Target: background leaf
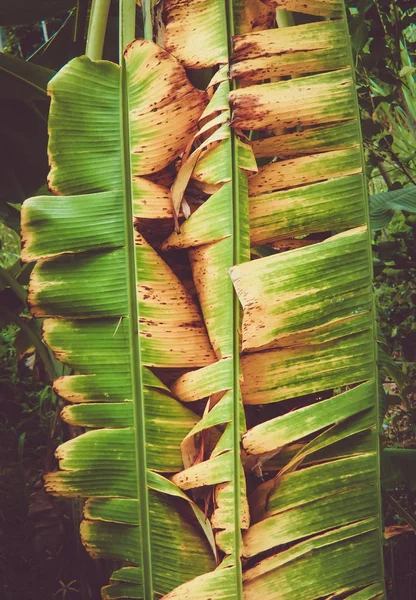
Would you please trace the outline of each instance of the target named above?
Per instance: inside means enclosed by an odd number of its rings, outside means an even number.
[[[411,212],[416,212],[416,185],[412,185],[401,189],[393,190],[371,195],[369,199],[370,205],[370,222],[372,230],[380,230],[387,226],[391,219],[395,210],[403,210]]]

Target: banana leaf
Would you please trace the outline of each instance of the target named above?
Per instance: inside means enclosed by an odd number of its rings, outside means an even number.
[[[59,197],[39,196],[26,201],[21,218],[24,238],[23,259],[38,261],[32,274],[29,301],[34,315],[44,317],[44,337],[57,356],[75,370],[77,375],[63,377],[54,384],[59,395],[75,403],[65,409],[63,416],[70,423],[95,429],[59,447],[62,471],[47,475],[46,486],[51,492],[94,497],[87,506],[81,537],[93,555],[127,561],[136,566],[117,573],[109,589],[131,587],[133,579],[141,597],[151,589],[159,595],[216,565],[211,543],[212,534],[201,511],[163,476],[182,469],[180,442],[197,421],[197,415],[176,401],[149,367],[186,368],[210,364],[215,358],[195,302],[169,266],[134,228],[134,221],[151,202],[153,218],[164,220],[169,200],[169,189],[142,177],[163,168],[184,150],[188,133],[196,130],[196,119],[205,106],[205,94],[191,87],[179,63],[151,42],[139,40],[126,48],[124,68],[105,61],[93,62],[84,56],[73,60],[54,77],[47,90],[51,96],[49,154],[50,165],[49,185]],[[176,108],[177,128],[168,149],[170,111]],[[165,125],[152,134],[152,122]],[[88,467],[82,457],[89,457],[92,462]],[[165,78],[166,87],[158,85]]]
[[[138,39],[127,46],[121,65],[80,57],[70,62],[50,82],[49,186],[56,196],[28,199],[22,213],[23,259],[36,262],[28,296],[33,314],[44,318],[44,338],[58,357],[75,371],[55,382],[55,391],[71,403],[63,410],[63,418],[88,430],[56,450],[61,469],[46,476],[46,487],[54,494],[88,497],[80,534],[91,555],[125,562],[103,590],[103,598],[228,599],[314,600],[339,596],[354,599],[384,599],[380,481],[379,416],[371,246],[358,114],[344,6],[341,0],[284,0],[278,8],[307,14],[309,22],[288,28],[273,28],[275,3],[212,0],[164,1],[159,41],[165,48]],[[184,69],[215,70],[205,93],[190,86]],[[251,253],[261,245],[269,250]]]

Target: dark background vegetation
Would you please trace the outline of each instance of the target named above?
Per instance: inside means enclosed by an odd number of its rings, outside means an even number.
[[[82,507],[79,502],[48,497],[42,488],[42,474],[54,466],[53,452],[57,445],[78,433],[59,421],[60,402],[49,387],[51,376],[62,374],[52,357],[41,355],[38,326],[25,309],[24,297],[13,289],[7,275],[11,275],[24,293],[30,271],[19,264],[19,207],[24,198],[37,193],[45,183],[47,171],[46,150],[47,136],[46,121],[48,106],[46,98],[29,98],[9,88],[7,78],[0,70],[0,302],[0,600],[99,599],[99,587],[104,584],[112,566],[104,561],[91,561],[79,543],[78,530]],[[416,90],[414,63],[416,46],[416,9],[409,0],[347,0],[349,12],[370,194],[405,189],[408,193],[407,209],[416,201]],[[414,211],[396,210],[388,226],[374,233],[374,273],[379,315],[381,346],[395,362],[384,361],[382,370],[385,394],[384,445],[396,448],[416,449],[416,398],[414,387],[416,368],[416,207]],[[13,8],[0,8],[0,44],[4,52],[55,71],[73,57],[84,52],[89,0],[26,1],[13,2]],[[386,571],[389,597],[393,600],[416,600],[416,487],[413,481],[404,481],[385,497],[386,553]],[[105,48],[105,58],[117,61],[117,2],[112,3]]]

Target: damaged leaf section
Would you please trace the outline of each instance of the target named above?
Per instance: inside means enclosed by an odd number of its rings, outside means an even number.
[[[319,17],[338,18],[344,19],[344,4],[343,0],[264,0],[265,3],[278,9],[283,10],[302,13]]]
[[[121,71],[119,66],[107,61],[92,61],[84,56],[71,61],[49,82],[48,93],[52,99],[49,121],[51,133],[48,150],[51,168],[48,179],[52,191],[59,195],[123,190],[123,160],[120,127],[122,108],[120,101],[121,87]],[[134,182],[136,177],[149,175],[164,168],[185,149],[190,136],[196,131],[197,121],[206,103],[206,94],[194,88],[189,82],[182,66],[163,49],[144,40],[137,40],[126,48],[125,57],[128,88],[125,100],[129,104],[131,174]],[[175,127],[173,131],[169,114],[171,109],[175,111]],[[164,81],[164,86],[160,86],[160,81]]]
[[[199,119],[199,130],[184,156],[172,189],[173,206],[177,217],[177,229],[162,243],[162,250],[169,252],[181,249],[188,251],[194,282],[206,327],[217,361],[211,365],[184,374],[171,384],[171,391],[183,402],[206,401],[203,417],[184,438],[181,446],[186,468],[173,476],[172,481],[185,490],[196,490],[197,494],[205,494],[199,489],[209,485],[213,490],[204,496],[217,544],[224,558],[215,572],[202,576],[179,590],[194,597],[206,598],[211,585],[227,577],[224,597],[242,598],[241,579],[241,530],[247,530],[250,520],[247,501],[245,476],[240,457],[240,439],[246,429],[245,418],[241,400],[239,354],[239,315],[228,270],[235,264],[249,260],[248,200],[247,173],[258,171],[250,143],[241,133],[235,134],[230,127],[228,64],[228,45],[226,36],[221,38],[213,25],[207,38],[207,51],[213,35],[217,35],[223,44],[226,60],[215,54],[215,64],[227,63],[216,72],[208,87],[211,100]],[[240,19],[256,12],[258,4],[237,3],[234,14]],[[199,3],[187,3],[189,22],[196,23],[201,16],[196,12]],[[181,207],[185,215],[184,197],[191,207],[189,219],[180,222]],[[223,15],[222,23],[226,25],[225,2],[216,8],[216,15]],[[171,41],[167,23],[167,48]],[[180,8],[183,3],[166,3]],[[218,3],[210,1],[209,6],[213,9]],[[262,14],[270,14],[263,4]],[[174,592],[167,598],[176,597]]]
[[[220,64],[228,64],[229,60],[228,51],[228,40],[230,33],[226,9],[227,3],[221,0],[164,0],[162,11],[162,17],[165,28],[163,34],[163,46],[187,68],[200,69],[207,67],[214,67]],[[233,12],[233,27],[236,33],[247,33],[252,31],[266,29],[272,25],[275,19],[275,12],[272,6],[268,6],[260,0],[234,0],[232,4]]]
[[[164,47],[183,64],[187,67],[194,68],[202,68],[228,62],[227,31],[227,22],[225,8],[225,3],[221,0],[197,0],[191,3],[185,0],[165,0],[163,8],[165,26]],[[197,38],[203,34],[204,44],[196,43]]]
[[[367,519],[313,537],[262,561],[247,572],[244,581],[246,596],[249,600],[255,600],[259,593],[266,598],[272,598],[278,584],[280,599],[291,600],[295,594],[300,598],[319,598],[332,594],[334,589],[340,592],[360,590],[364,586],[368,587],[368,580],[370,580],[372,590],[377,592],[377,596],[366,596],[370,598],[383,598],[383,590],[382,573],[376,551],[378,539],[378,522],[374,519]],[[308,568],[308,577],[304,576],[304,568]],[[330,561],[331,569],[327,569]]]
[[[243,535],[243,556],[249,560],[243,579],[245,599],[314,600],[324,597],[383,598],[382,531],[379,481],[378,396],[371,246],[368,229],[368,212],[356,99],[350,62],[349,37],[342,1],[285,1],[266,4],[318,17],[316,21],[281,29],[247,33],[233,38],[232,75],[241,85],[230,92],[231,127],[250,132],[259,169],[248,176],[250,238],[253,261],[234,265],[229,272],[243,309],[241,370],[242,374],[241,392],[247,415],[263,408],[262,416],[242,434],[245,469],[264,476],[264,482],[252,486],[249,502],[251,524]]]
[[[183,369],[209,366],[217,361],[196,303],[170,267],[134,227],[144,219],[162,220],[172,216],[170,189],[148,178],[166,167],[181,154],[196,131],[198,119],[206,106],[207,95],[191,86],[181,65],[157,45],[139,39],[126,48],[124,72],[116,64],[77,57],[62,69],[51,82],[50,153],[50,186],[59,197],[38,197],[28,200],[23,207],[24,260],[37,262],[30,281],[29,302],[34,315],[44,317],[44,339],[59,360],[75,372],[56,380],[54,388],[70,404],[61,415],[66,422],[92,430],[61,445],[57,451],[60,470],[46,476],[46,487],[52,494],[88,498],[80,536],[92,556],[128,563],[113,574],[102,595],[111,598],[127,597],[152,599],[216,567],[212,531],[200,509],[165,477],[184,470],[180,443],[198,423],[200,417],[177,400],[150,368]],[[175,113],[175,127],[170,116]]]
[[[367,233],[364,227],[350,230],[308,247],[270,256],[261,260],[237,266],[230,270],[232,279],[244,309],[243,324],[243,350],[259,350],[274,346],[295,346],[331,338],[347,333],[353,328],[357,330],[357,319],[361,328],[370,328],[372,324],[372,296],[371,283],[368,278],[367,249]]]
[[[348,63],[348,42],[343,35],[343,23],[339,21],[323,21],[315,23],[310,23],[293,28],[275,29],[257,32],[247,35],[235,36],[233,42],[234,46],[233,61],[231,73],[241,83],[248,83],[260,82],[271,78],[308,73],[312,73],[341,68]]]
[[[216,541],[221,550],[235,559],[235,536],[240,535],[239,530],[247,528],[249,520],[244,474],[239,460],[239,472],[235,473],[235,453],[239,454],[241,449],[235,447],[235,428],[238,427],[238,440],[246,429],[239,388],[235,386],[235,378],[239,368],[235,348],[235,319],[233,305],[233,291],[227,270],[234,264],[248,259],[247,194],[246,175],[238,168],[239,195],[236,194],[233,181],[232,146],[237,147],[228,125],[222,125],[217,113],[229,117],[228,101],[229,83],[225,79],[216,86],[210,103],[201,118],[201,127],[213,132],[190,155],[187,161],[194,162],[189,177],[189,186],[199,182],[212,184],[217,190],[181,225],[179,233],[173,232],[161,247],[166,250],[180,248],[188,249],[194,281],[209,337],[217,358],[217,362],[200,370],[188,373],[174,382],[171,388],[180,399],[187,402],[208,397],[206,410],[201,420],[182,442],[186,470],[174,476],[173,481],[183,489],[191,489],[207,485],[214,486],[214,510],[210,519],[216,532]],[[193,464],[189,457],[196,456],[195,439],[212,435],[215,430],[219,431],[226,426],[221,436],[217,432],[215,445],[203,457]],[[239,202],[239,213],[243,226],[238,243],[235,238],[233,202]],[[189,172],[185,160],[178,174],[177,181]],[[235,523],[236,503],[238,503],[239,523]],[[234,422],[237,404],[240,424]],[[226,299],[220,306],[217,301],[220,296]],[[236,245],[240,249],[235,257]],[[244,144],[244,151],[250,148]]]

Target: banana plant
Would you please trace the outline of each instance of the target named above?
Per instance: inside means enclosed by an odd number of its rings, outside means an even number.
[[[55,195],[27,199],[22,210],[23,261],[35,261],[28,298],[33,314],[44,318],[44,341],[74,372],[55,381],[55,391],[68,402],[61,417],[87,431],[57,448],[60,469],[46,476],[46,487],[52,494],[87,498],[80,535],[90,555],[124,562],[103,589],[103,598],[293,600],[335,599],[374,600],[384,598],[380,480],[379,416],[371,245],[362,148],[345,10],[342,0],[191,0],[166,0],[154,9],[145,2],[145,40],[133,40],[135,1],[121,2],[121,64],[83,57],[72,60],[49,82],[49,186]],[[276,28],[276,7],[306,14],[302,24]],[[189,82],[199,80],[208,76],[207,90],[199,90]],[[288,23],[279,9],[277,23]]]

